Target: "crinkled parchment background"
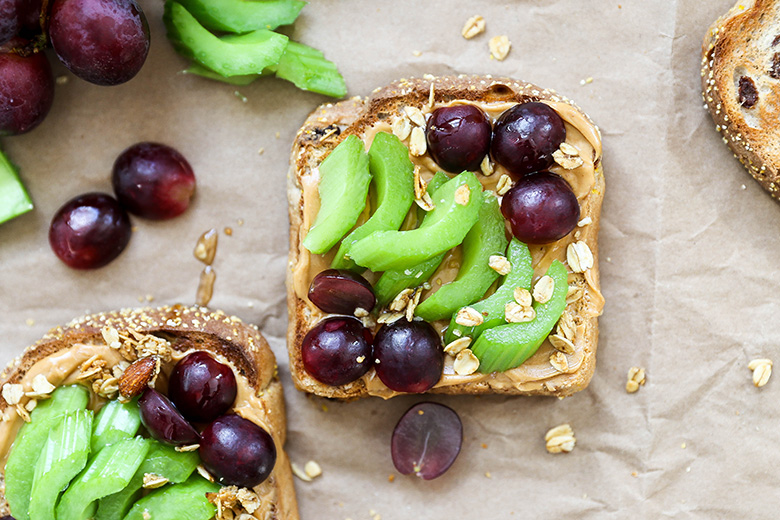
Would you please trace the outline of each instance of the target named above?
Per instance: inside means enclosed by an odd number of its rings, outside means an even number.
[[[313,0],[291,32],[295,38],[323,49],[345,75],[351,95],[362,95],[400,76],[470,72],[512,76],[553,88],[577,101],[603,129],[607,192],[601,224],[602,284],[608,302],[603,316],[596,374],[588,389],[570,398],[434,397],[454,408],[464,421],[465,439],[461,455],[447,475],[429,483],[398,475],[391,484],[390,434],[397,419],[419,396],[341,404],[304,396],[291,386],[284,341],[287,222],[285,187],[290,143],[307,114],[325,99],[270,79],[239,89],[243,103],[233,87],[179,74],[184,65],[165,39],[159,0],[141,0],[152,28],[152,52],[140,76],[123,86],[105,89],[74,79],[57,87],[54,109],[43,125],[27,136],[3,139],[2,144],[20,168],[37,206],[34,212],[0,227],[0,340],[3,361],[9,360],[51,327],[83,313],[137,305],[148,294],[158,303],[193,302],[200,266],[190,254],[199,234],[212,227],[234,229],[231,237],[222,233],[215,266],[218,276],[213,305],[259,325],[274,347],[287,393],[290,455],[299,464],[314,458],[325,471],[314,483],[296,482],[303,519],[367,519],[372,509],[385,520],[463,518],[775,518],[780,504],[777,419],[780,380],[754,389],[747,364],[753,357],[777,357],[780,238],[780,208],[751,179],[723,144],[702,105],[699,87],[700,43],[709,24],[731,6],[731,0],[640,1],[636,0],[395,1]],[[110,168],[119,151],[140,140],[160,140],[181,149],[195,168],[199,186],[196,203],[184,217],[160,224],[133,219],[137,229],[126,252],[108,267],[91,273],[68,270],[49,250],[46,233],[51,215],[70,197],[92,190],[110,191]],[[565,421],[573,424],[578,444],[572,454],[552,456],[544,451],[544,431]],[[626,372],[633,364],[647,368],[648,383],[634,396],[624,392]],[[488,32],[468,42],[459,35],[463,22],[474,13],[486,17]],[[513,48],[504,62],[489,59],[488,38],[507,33]]]

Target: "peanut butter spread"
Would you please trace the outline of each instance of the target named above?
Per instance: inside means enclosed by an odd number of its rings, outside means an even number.
[[[602,148],[600,132],[581,112],[565,102],[543,101],[556,111],[563,120],[566,128],[566,143],[576,148],[583,163],[578,167],[567,170],[555,163],[549,170],[563,177],[572,188],[582,208],[588,203],[588,196],[596,189],[598,176],[602,175],[601,164]],[[447,356],[443,376],[435,388],[468,383],[486,383],[496,390],[514,388],[520,391],[529,391],[551,384],[550,380],[562,374],[549,363],[550,354],[556,350],[546,340],[536,353],[520,366],[504,372],[487,374],[477,373],[464,376],[455,374],[452,356]],[[314,323],[327,316],[309,301],[307,295],[309,286],[314,276],[330,267],[333,251],[325,255],[313,255],[300,244],[317,216],[320,203],[318,190],[319,172],[314,169],[300,179],[303,196],[303,218],[299,233],[299,255],[297,264],[293,265],[293,286],[296,296],[306,303],[306,310]],[[530,245],[535,280],[542,276],[554,259],[566,263],[567,246],[576,241],[596,243],[597,226],[584,225],[557,242],[544,245]],[[591,269],[581,273],[570,273],[570,284],[578,277],[585,279],[585,291],[577,315],[588,318],[600,315],[605,303]],[[429,280],[431,288],[423,294],[424,299],[457,276],[460,265],[460,246],[448,253],[437,272]],[[505,111],[514,106],[514,102],[490,103],[467,101],[451,101],[421,108],[424,115],[440,107],[466,103],[475,105],[482,109],[493,122]],[[372,369],[362,379],[369,394],[387,398],[397,394],[385,386]],[[421,176],[427,183],[440,168],[427,153],[420,156],[409,155],[412,162],[420,168]],[[381,121],[360,135],[368,150],[377,132],[392,132],[392,121]],[[499,179],[506,171],[501,165],[494,165],[495,171],[491,176],[477,175],[485,189],[495,190]],[[566,355],[568,366],[567,373],[575,372],[583,362],[585,353],[583,347],[575,345],[574,353]],[[440,332],[448,325],[448,321],[432,323]],[[575,314],[573,304],[569,304],[563,313]]]
[[[18,383],[23,385],[25,391],[31,391],[33,378],[42,373],[53,386],[62,386],[77,383],[81,365],[97,354],[110,368],[124,360],[119,351],[104,344],[90,344],[78,343],[50,355],[36,362]],[[269,418],[270,413],[265,401],[239,373],[229,360],[212,352],[210,354],[221,363],[230,367],[236,376],[237,388],[237,396],[231,411],[263,428],[271,434],[275,442],[278,456],[276,464],[287,464],[281,441],[283,434]],[[0,422],[0,463],[4,469],[12,444],[24,422],[16,413]],[[155,387],[162,392],[166,392],[168,377],[177,361],[195,350],[182,351],[174,351],[170,362],[162,364],[159,378]],[[97,412],[107,401],[90,392],[91,400],[88,407]],[[274,478],[273,472],[269,478],[262,486]],[[277,429],[271,427],[275,425]]]

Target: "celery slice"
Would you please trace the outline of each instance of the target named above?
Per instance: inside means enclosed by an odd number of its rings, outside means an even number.
[[[92,427],[92,412],[87,410],[76,410],[61,417],[53,423],[47,439],[42,448],[40,456],[35,466],[29,509],[29,520],[51,520],[55,518],[55,505],[61,492],[68,484],[86,465],[90,449],[90,439]]]
[[[165,3],[164,19],[169,39],[178,51],[211,70],[225,77],[237,75],[260,74],[264,69],[277,63],[284,53],[288,40],[286,36],[266,30],[258,30],[239,37],[225,38],[220,39],[205,29],[180,3],[169,1]],[[241,44],[237,38],[244,38],[245,44]]]
[[[101,409],[96,418],[91,443],[93,453],[97,453],[106,446],[132,437],[138,432],[140,425],[140,416],[136,400],[126,403],[122,403],[117,400],[111,400]]]
[[[209,520],[216,514],[216,507],[208,501],[205,495],[209,492],[218,492],[220,488],[219,484],[211,483],[197,474],[183,483],[164,487],[152,492],[135,503],[128,514],[124,518],[124,520],[145,520],[149,518],[156,520]]]
[[[325,59],[320,51],[299,43],[290,41],[275,69],[277,77],[291,82],[301,89],[337,98],[345,97],[347,91],[345,82],[334,63]]]
[[[48,399],[40,401],[31,414],[31,423],[25,423],[19,431],[10,452],[5,469],[5,496],[16,520],[29,520],[29,506],[36,464],[41,452],[41,448],[47,440],[51,426],[55,419],[75,410],[85,409],[88,403],[89,393],[85,387],[78,385],[58,387]]]
[[[273,30],[279,26],[292,24],[295,20],[306,3],[298,0],[178,0],[204,27],[212,30],[237,33],[243,33],[259,29]]]
[[[64,493],[56,509],[56,520],[86,520],[93,518],[98,499],[121,490],[127,485],[144,459],[149,449],[150,442],[139,437],[124,440],[105,447],[95,455],[84,470],[73,481]]]
[[[33,209],[33,204],[26,190],[19,177],[17,170],[7,157],[0,150],[0,224],[25,213]]]

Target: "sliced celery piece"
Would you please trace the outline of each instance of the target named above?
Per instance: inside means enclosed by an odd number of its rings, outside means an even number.
[[[298,0],[178,0],[204,27],[212,30],[237,33],[243,33],[259,29],[273,30],[282,25],[288,25],[293,23],[306,3]]]
[[[290,41],[275,70],[277,77],[291,82],[301,89],[337,98],[345,97],[347,91],[345,82],[334,63],[325,59],[320,51],[299,43]]]
[[[88,410],[76,410],[65,415],[54,421],[46,441],[42,447],[40,456],[36,464],[31,493],[29,515],[30,520],[53,520],[55,516],[55,505],[61,492],[68,484],[85,466],[89,457],[92,426],[92,412]]]
[[[106,446],[132,437],[138,432],[140,425],[140,416],[136,399],[127,403],[122,403],[117,400],[111,400],[101,409],[96,418],[91,442],[92,452],[96,453]]]
[[[10,452],[5,469],[5,496],[16,520],[28,520],[31,491],[37,461],[41,453],[41,448],[47,440],[53,421],[67,413],[86,408],[89,398],[89,392],[85,387],[78,385],[58,387],[49,399],[41,400],[31,414],[31,423],[25,423],[19,431]]]
[[[94,517],[98,499],[121,490],[127,485],[143,461],[149,449],[150,442],[140,437],[123,440],[105,447],[95,455],[84,470],[73,480],[68,488],[64,493],[56,509],[56,520],[87,520]]]
[[[152,492],[135,503],[128,514],[124,518],[124,520],[209,520],[216,514],[216,507],[208,501],[205,494],[209,492],[218,492],[220,488],[219,484],[212,483],[196,474],[183,483],[166,486]]]
[[[19,177],[17,170],[7,157],[0,150],[0,224],[25,213],[33,209],[33,204],[26,190]]]

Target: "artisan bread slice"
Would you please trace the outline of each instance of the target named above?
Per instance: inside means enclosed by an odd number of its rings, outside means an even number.
[[[604,192],[604,178],[601,167],[601,144],[599,130],[575,104],[552,91],[516,80],[486,76],[463,76],[441,77],[426,76],[420,79],[404,79],[374,91],[368,98],[354,98],[335,104],[325,104],[311,114],[298,133],[293,144],[288,182],[290,229],[289,269],[287,278],[289,318],[288,347],[293,380],[300,390],[325,397],[348,399],[373,395],[388,398],[396,394],[380,382],[373,369],[360,379],[344,386],[328,386],[317,381],[305,371],[301,355],[301,346],[306,333],[319,321],[327,316],[307,299],[307,289],[312,277],[330,266],[330,256],[312,255],[301,244],[314,220],[319,203],[317,191],[317,167],[347,135],[356,135],[365,140],[379,129],[390,131],[404,114],[404,108],[416,108],[427,114],[437,107],[452,103],[477,103],[504,110],[518,103],[540,101],[551,104],[564,119],[575,146],[586,151],[581,167],[567,170],[557,165],[550,169],[563,175],[580,192],[581,226],[557,243],[531,247],[535,265],[544,258],[555,257],[566,263],[571,243],[579,242],[593,254],[593,265],[582,273],[569,271],[570,296],[564,315],[565,327],[572,345],[570,354],[561,354],[547,340],[533,357],[516,369],[500,373],[457,376],[453,371],[453,359],[447,355],[443,378],[430,392],[452,394],[484,394],[489,393],[566,396],[585,388],[593,375],[598,335],[597,319],[604,305],[599,284],[597,239],[601,204]],[[495,189],[503,170],[496,167],[491,175],[477,174],[485,189]],[[410,158],[429,173],[439,168],[426,156]]]
[[[205,351],[233,369],[238,385],[238,395],[231,411],[254,422],[270,433],[276,445],[277,461],[269,478],[253,489],[259,499],[250,508],[256,518],[283,520],[299,519],[290,465],[283,447],[286,439],[286,422],[282,386],[277,376],[275,358],[266,341],[256,328],[221,312],[198,307],[173,306],[118,311],[82,317],[65,326],[54,329],[10,364],[0,376],[3,397],[7,395],[6,386],[22,384],[25,391],[30,391],[32,375],[43,374],[53,386],[75,382],[91,358],[104,361],[101,372],[79,382],[93,388],[92,399],[93,403],[101,397],[116,395],[116,381],[111,381],[112,369],[117,364],[149,353],[150,349],[163,360],[155,388],[163,392],[167,391],[167,377],[176,361],[191,351]],[[5,399],[0,399],[0,458],[3,462],[3,476],[0,480],[0,515],[10,514],[4,493],[4,465],[12,442],[22,423],[21,413]],[[239,503],[233,506],[237,516],[247,512]],[[23,397],[19,405],[25,405],[31,398]]]
[[[710,27],[703,42],[701,72],[704,101],[716,124],[716,128],[739,161],[745,166],[750,174],[777,200],[780,196],[780,125],[778,121],[780,114],[780,1],[769,0],[740,1]]]

